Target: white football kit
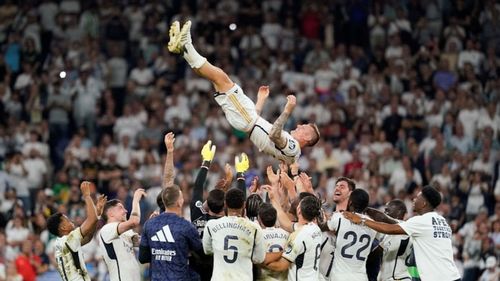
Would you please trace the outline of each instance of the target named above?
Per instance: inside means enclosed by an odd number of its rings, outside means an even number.
[[[319,227],[313,223],[308,223],[290,235],[287,248],[282,257],[286,259],[291,263],[288,272],[288,281],[317,281],[319,278],[319,265],[322,237],[322,233]]]
[[[332,270],[334,257],[336,238],[337,237],[328,232],[323,232],[322,242],[321,246],[320,263],[319,268],[320,276],[320,280],[329,280],[331,273],[332,275]]]
[[[203,246],[205,254],[213,254],[214,258],[214,264],[212,280],[235,281],[251,281],[253,276],[252,271],[252,263],[263,263],[266,253],[262,230],[259,225],[246,218],[233,216],[227,216],[217,219],[207,221],[203,234]]]
[[[263,238],[267,252],[283,252],[286,246],[289,236],[288,232],[280,228],[271,227],[263,228]],[[277,272],[266,269],[262,269],[261,276],[257,279],[260,281],[282,281],[287,280],[288,271],[281,272]]]
[[[344,218],[341,213],[334,213],[328,223],[328,228],[336,233],[336,239],[334,257],[332,269],[332,273],[329,280],[338,280],[367,281],[366,262],[372,246],[374,239],[380,239],[382,235],[367,227],[355,224]],[[366,219],[370,219],[364,215],[359,215]]]
[[[226,118],[232,127],[238,130],[249,133],[250,140],[257,146],[259,150],[268,154],[279,160],[281,160],[288,164],[291,164],[297,161],[301,153],[300,145],[288,132],[282,131],[282,136],[286,138],[286,144],[284,148],[280,149],[275,144],[269,137],[272,126],[268,121],[260,117],[257,113],[254,102],[246,96],[240,86],[236,84],[225,93],[215,93],[215,101],[220,105],[225,114]]]
[[[99,246],[109,272],[110,280],[113,281],[129,281],[140,280],[140,267],[134,251],[132,237],[138,234],[133,231],[129,230],[121,234],[118,233],[118,222],[110,223],[103,226],[99,234]]]
[[[54,253],[57,264],[57,268],[61,276],[63,281],[89,281],[91,280],[86,268],[81,249],[81,242],[83,238],[79,227],[69,233],[68,235],[56,238],[54,245]]]
[[[381,267],[378,280],[384,281],[405,280],[411,280],[406,263],[406,259],[411,253],[411,248],[412,244],[409,237],[406,235],[384,235],[379,245],[383,250],[383,255]]]
[[[453,259],[452,232],[446,220],[442,216],[435,212],[429,212],[422,215],[415,216],[399,224],[402,229],[410,236],[413,247],[414,254],[417,267],[421,280],[439,281],[450,280],[456,280],[461,278]]]

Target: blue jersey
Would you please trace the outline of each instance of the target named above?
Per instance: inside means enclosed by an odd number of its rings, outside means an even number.
[[[196,228],[188,221],[172,213],[163,213],[158,216],[147,221],[144,225],[140,243],[141,251],[145,249],[150,251],[150,261],[151,281],[180,280],[189,280],[188,256],[190,251],[202,251],[202,244]]]

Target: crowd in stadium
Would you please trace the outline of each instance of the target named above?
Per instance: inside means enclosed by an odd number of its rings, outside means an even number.
[[[281,114],[290,93],[296,96],[297,105],[285,126],[287,132],[300,123],[315,122],[322,136],[314,147],[303,149],[298,168],[311,178],[312,186],[327,212],[332,212],[335,186],[338,178],[347,176],[370,195],[369,207],[380,208],[393,199],[403,199],[412,217],[412,201],[424,185],[438,186],[444,200],[437,210],[451,226],[455,262],[464,280],[476,280],[489,268],[498,268],[498,263],[487,257],[500,257],[500,5],[496,0],[352,0],[295,1],[291,0],[91,1],[65,0],[15,1],[5,0],[0,7],[0,280],[51,280],[56,275],[53,244],[54,236],[46,230],[46,219],[53,214],[61,211],[79,226],[86,217],[80,186],[82,180],[93,182],[97,193],[121,200],[130,212],[135,190],[143,187],[148,195],[141,202],[141,226],[157,208],[157,195],[161,192],[166,151],[163,138],[167,132],[175,133],[175,180],[184,195],[183,216],[189,220],[192,189],[202,161],[200,151],[208,139],[217,145],[217,153],[211,164],[205,188],[205,196],[226,173],[225,164],[234,165],[234,156],[244,152],[249,156],[250,168],[245,174],[246,187],[257,176],[261,184],[267,183],[267,166],[278,167],[279,162],[259,151],[242,132],[231,127],[213,97],[214,90],[210,82],[197,76],[183,59],[167,50],[170,23],[192,21],[193,42],[200,54],[222,69],[255,101],[260,86],[269,85],[270,93],[261,115],[271,123]],[[87,268],[95,280],[106,280],[106,269],[95,239],[83,248]]]

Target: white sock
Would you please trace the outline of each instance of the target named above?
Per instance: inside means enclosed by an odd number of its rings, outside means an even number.
[[[189,43],[184,46],[185,47],[185,51],[183,52],[183,56],[186,61],[187,61],[191,68],[197,68],[195,69],[201,68],[201,67],[207,60],[207,59],[199,54],[194,47],[192,43]]]

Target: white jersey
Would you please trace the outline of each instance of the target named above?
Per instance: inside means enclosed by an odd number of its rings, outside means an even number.
[[[69,233],[68,235],[56,238],[54,245],[54,254],[57,264],[57,268],[61,276],[63,281],[89,281],[91,280],[86,268],[81,249],[81,242],[83,238],[81,233],[80,226]]]
[[[263,229],[263,238],[267,252],[282,252],[287,244],[289,236],[288,232],[280,228],[270,227]],[[262,269],[262,273],[258,280],[263,281],[272,281],[287,280],[287,275],[288,275],[287,271],[281,272],[276,272],[266,269]]]
[[[406,264],[406,259],[411,253],[411,245],[410,238],[406,235],[384,235],[379,245],[383,250],[383,255],[380,273],[377,280],[384,281],[402,280],[405,279],[410,280],[411,278],[408,271],[408,267]]]
[[[336,235],[335,251],[332,269],[332,273],[329,280],[340,280],[367,281],[366,264],[367,258],[371,251],[371,247],[374,239],[382,237],[375,231],[365,226],[355,224],[344,218],[341,213],[334,213],[328,222],[328,226],[331,231],[335,231]],[[359,215],[366,219],[370,219],[364,215]]]
[[[275,143],[270,139],[269,134],[271,130],[272,126],[268,121],[260,117],[256,121],[255,125],[249,134],[250,136],[250,140],[257,146],[259,150],[264,152],[270,155],[279,160],[283,161],[287,164],[291,164],[297,161],[301,153],[300,144],[287,132],[282,130],[282,137],[285,137],[286,141],[285,147],[281,149],[277,147]]]
[[[439,281],[450,280],[456,280],[461,278],[453,259],[452,237],[452,233],[451,229],[446,221],[442,216],[435,212],[429,212],[422,215],[415,216],[399,224],[402,229],[410,236],[413,247],[414,254],[417,267],[421,280]]]
[[[320,264],[319,269],[321,276],[324,280],[329,280],[330,276],[332,273],[333,262],[334,258],[335,246],[336,237],[329,232],[323,232],[322,242],[321,247]]]
[[[283,161],[289,165],[297,161],[301,152],[299,144],[288,132],[282,131],[282,136],[286,138],[286,143],[285,147],[281,149],[277,148],[275,144],[269,137],[272,126],[269,122],[259,116],[256,111],[255,104],[251,99],[246,96],[239,85],[235,85],[225,93],[215,93],[215,101],[220,105],[225,114],[227,120],[233,128],[245,132],[249,132],[250,140],[257,146],[259,150],[278,159]]]
[[[109,223],[103,226],[99,234],[99,246],[109,272],[110,280],[113,281],[129,281],[140,280],[140,268],[134,251],[132,237],[138,234],[130,230],[118,235],[118,222],[112,222],[114,223]]]
[[[319,278],[319,273],[318,266],[319,268],[320,251],[322,239],[322,233],[319,227],[313,223],[308,223],[290,235],[287,248],[282,257],[291,262],[288,273],[288,281],[317,281]]]
[[[253,276],[252,271],[252,263],[263,263],[266,253],[262,230],[259,225],[246,218],[233,216],[227,216],[221,218],[208,221],[205,226],[203,238],[203,247],[206,254],[213,254],[214,258],[214,264],[212,280],[235,281],[251,281]]]

